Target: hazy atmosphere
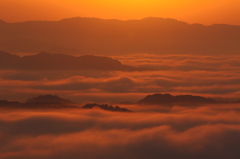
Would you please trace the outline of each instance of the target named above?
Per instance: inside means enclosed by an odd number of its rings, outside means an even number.
[[[240,2],[236,0],[205,0],[201,1],[173,0],[166,1],[148,0],[125,0],[119,1],[101,0],[67,0],[1,0],[0,5],[0,144],[0,159],[7,159],[113,159],[213,159],[240,159],[240,44]]]
[[[240,25],[239,19],[240,11],[240,4],[239,0],[191,0],[193,1],[185,0],[114,0],[116,1],[108,0],[35,0],[33,1],[29,0],[1,0],[1,4],[0,7],[2,20],[9,22],[19,22],[37,20],[59,20],[72,17],[94,17],[106,19],[119,19],[123,20],[134,19],[141,19],[147,17],[153,17],[172,18],[191,23],[197,23],[209,25],[214,24],[227,24]]]

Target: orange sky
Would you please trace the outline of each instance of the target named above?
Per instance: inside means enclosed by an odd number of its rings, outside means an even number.
[[[116,1],[112,0],[1,0],[0,5],[0,19],[10,22],[15,22],[33,20],[59,20],[65,18],[80,16],[85,17],[95,17],[107,19],[139,19],[150,16],[168,18],[172,18],[190,23],[200,23],[208,25],[215,23],[222,23],[240,25],[240,0],[167,0],[120,0]]]

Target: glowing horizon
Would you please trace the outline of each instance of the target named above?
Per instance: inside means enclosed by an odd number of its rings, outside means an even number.
[[[137,19],[141,19],[147,17],[154,17],[171,18],[190,23],[200,23],[206,25],[217,23],[223,23],[227,24],[240,25],[239,18],[235,15],[240,15],[240,1],[234,0],[220,0],[222,1],[210,0],[197,1],[179,0],[162,1],[152,0],[133,0],[129,1],[125,0],[118,1],[104,0],[98,1],[100,0],[79,1],[75,0],[53,0],[49,1],[45,0],[39,1],[21,0],[21,2],[14,0],[2,0],[0,7],[2,14],[0,18],[1,19],[7,22],[19,22],[37,20],[55,21],[67,18],[76,17],[94,17],[104,19],[118,19],[122,20]]]

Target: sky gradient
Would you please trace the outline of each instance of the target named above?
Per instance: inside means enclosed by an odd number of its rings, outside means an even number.
[[[140,19],[151,16],[155,17],[172,18],[190,23],[199,23],[209,25],[217,23],[220,24],[224,23],[225,24],[240,25],[239,17],[240,13],[240,0],[204,0],[200,1],[194,0],[191,1],[187,0],[170,0],[166,1],[162,0],[123,0],[119,1],[105,0],[38,0],[1,0],[0,5],[0,19],[9,22],[17,22],[37,20],[41,20],[54,21],[72,17],[94,17],[106,19],[120,19],[124,20],[131,19]]]
[[[0,0],[0,159],[133,159],[240,159],[240,140],[240,23],[239,19],[240,11],[240,0],[110,0]],[[88,103],[103,104],[102,108],[84,109]],[[121,112],[125,108],[133,112]],[[143,19],[139,20],[120,21],[128,19]],[[120,20],[100,20],[102,19],[122,19]],[[239,26],[224,25],[222,23],[235,25]],[[7,22],[23,22],[21,23],[5,23]],[[210,25],[215,23],[221,23],[217,25]]]

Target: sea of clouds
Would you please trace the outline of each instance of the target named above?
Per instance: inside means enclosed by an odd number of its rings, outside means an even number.
[[[0,114],[0,159],[64,159],[68,158],[75,159],[83,158],[88,159],[108,159],[113,158],[120,159],[124,158],[129,159],[176,159],[211,159],[215,158],[222,159],[238,159],[240,156],[240,104],[216,104],[214,105],[206,105],[196,108],[187,108],[178,106],[174,106],[170,111],[166,112],[162,106],[138,106],[134,105],[128,106],[120,106],[133,110],[135,113],[125,113],[111,112],[98,109],[86,110],[81,109],[49,110],[20,110],[1,109]]]
[[[93,102],[109,102],[114,103],[124,101],[136,102],[147,95],[155,93],[169,93],[177,95],[182,94],[191,94],[217,98],[221,97],[228,98],[234,101],[240,100],[240,56],[235,55],[231,56],[216,56],[170,55],[162,55],[136,54],[135,55],[117,56],[111,58],[119,60],[124,64],[132,65],[136,67],[144,68],[143,71],[124,72],[122,71],[76,70],[46,70],[42,71],[12,70],[0,70],[0,94],[3,99],[26,101],[29,97],[37,96],[41,94],[55,94],[72,100],[80,103]]]

